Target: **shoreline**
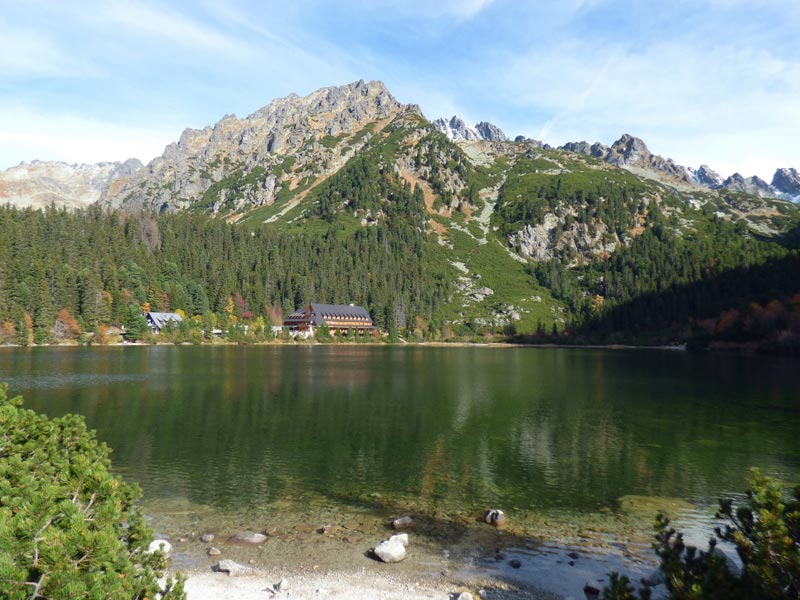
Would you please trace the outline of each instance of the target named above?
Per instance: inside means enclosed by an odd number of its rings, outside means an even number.
[[[402,342],[391,343],[383,342],[305,342],[296,343],[292,342],[274,341],[244,343],[229,341],[213,341],[198,344],[187,342],[178,343],[168,342],[145,343],[139,342],[124,342],[104,344],[35,344],[31,345],[13,344],[1,344],[0,349],[7,348],[104,348],[127,347],[192,347],[201,346],[205,347],[222,346],[262,347],[269,346],[292,347],[424,347],[459,348],[463,347],[478,348],[517,348],[562,349],[634,350],[664,350],[676,352],[688,352],[686,344],[672,345],[592,344],[564,344],[542,343],[530,344],[515,342],[472,342],[464,341],[448,342],[444,341]],[[718,352],[730,353],[735,351],[725,349]]]
[[[704,547],[704,527],[687,527],[704,509],[677,499],[631,497],[620,512],[564,513],[537,512],[531,519],[512,511],[505,528],[498,529],[471,515],[420,512],[413,507],[398,512],[397,505],[344,509],[330,505],[306,504],[304,508],[276,505],[263,507],[263,511],[231,514],[181,503],[171,505],[159,516],[144,507],[154,529],[172,544],[170,572],[180,571],[188,577],[189,600],[210,600],[214,598],[238,598],[245,600],[280,596],[265,592],[284,578],[289,581],[290,598],[451,598],[467,590],[477,600],[479,589],[490,590],[489,599],[533,599],[582,598],[585,584],[601,590],[607,584],[610,570],[628,575],[635,583],[658,568],[652,548],[652,510],[661,506],[676,517],[675,525],[688,534],[687,541]],[[401,532],[409,534],[408,556],[401,562],[388,565],[377,560],[370,550],[396,532],[389,523],[400,514],[413,516],[414,526]],[[214,570],[219,560],[232,560],[251,572],[236,578]],[[235,539],[237,532],[265,533],[264,539],[248,544]],[[215,539],[204,543],[200,536],[211,532]],[[208,556],[211,546],[220,550],[218,555]]]

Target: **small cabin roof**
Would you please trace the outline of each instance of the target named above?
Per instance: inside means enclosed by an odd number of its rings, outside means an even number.
[[[161,329],[171,322],[182,322],[181,314],[169,312],[148,312],[147,316],[155,326]]]

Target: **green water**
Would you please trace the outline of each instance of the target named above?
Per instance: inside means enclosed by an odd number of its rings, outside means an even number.
[[[79,412],[114,450],[113,462],[125,476],[138,482],[149,499],[178,498],[225,513],[310,495],[344,508],[366,502],[416,503],[417,508],[445,513],[498,505],[512,511],[596,511],[617,506],[617,498],[628,495],[667,496],[703,503],[744,489],[751,465],[793,482],[800,480],[800,378],[797,360],[659,351],[498,348],[222,346],[0,349],[0,380],[25,397],[27,406],[54,416]]]

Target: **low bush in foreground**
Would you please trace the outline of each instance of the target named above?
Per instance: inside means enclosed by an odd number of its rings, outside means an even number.
[[[795,600],[800,598],[800,485],[796,486],[790,499],[785,499],[782,485],[754,469],[750,488],[746,493],[746,501],[736,507],[731,499],[721,500],[717,517],[725,520],[727,525],[715,529],[715,536],[710,539],[707,552],[684,544],[683,535],[670,526],[669,518],[660,513],[656,519],[656,540],[654,548],[661,561],[660,566],[671,598],[683,600],[718,599],[743,600]],[[625,600],[646,599],[650,597],[650,590],[640,589],[638,594],[626,577],[613,574],[611,585],[602,592],[604,600]],[[716,547],[719,541],[729,542],[734,546],[742,564],[740,569]]]
[[[138,487],[110,474],[109,448],[87,430],[83,417],[72,415],[53,419],[22,408],[21,397],[7,399],[6,386],[0,385],[0,598],[15,600],[43,598],[52,599],[146,599],[185,600],[181,577],[177,582],[168,579],[163,588],[156,579],[164,574],[165,558],[161,552],[150,554],[146,551],[153,537],[135,503],[141,494]]]

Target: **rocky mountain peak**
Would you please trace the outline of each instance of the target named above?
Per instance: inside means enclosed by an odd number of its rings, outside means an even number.
[[[474,127],[469,125],[461,118],[455,115],[448,120],[442,117],[432,123],[439,128],[450,140],[457,141],[477,141],[481,140],[492,141],[508,141],[508,138],[502,130],[493,124],[486,122],[480,122]]]
[[[796,198],[800,198],[800,174],[795,168],[778,168],[775,173],[772,180],[772,187],[778,192]]]
[[[19,206],[41,207],[47,205],[62,206],[71,209],[84,207],[97,202],[105,190],[112,186],[120,179],[131,177],[144,167],[138,159],[130,159],[124,162],[103,162],[95,164],[70,164],[65,162],[33,160],[29,163],[23,162],[0,173],[0,203],[9,203]]]
[[[501,129],[493,124],[488,122],[482,121],[475,126],[475,129],[480,133],[484,140],[503,142],[509,139]]]
[[[726,179],[722,182],[721,187],[726,188],[732,191],[739,191],[748,193],[763,197],[769,197],[774,195],[773,191],[765,181],[756,176],[746,178],[737,172]]]
[[[626,133],[620,139],[613,143],[610,149],[606,160],[611,163],[620,166],[632,165],[643,166],[649,166],[653,156],[642,139]]]
[[[201,199],[212,202],[206,194],[214,184],[235,174],[240,179],[258,168],[246,192],[236,192],[236,203],[257,205],[272,202],[282,186],[295,186],[299,183],[283,169],[279,169],[286,181],[271,172],[289,156],[296,162],[297,175],[307,168],[305,176],[340,167],[338,156],[345,144],[339,142],[370,124],[386,120],[411,109],[397,101],[381,81],[360,81],[341,86],[323,88],[303,97],[293,94],[274,100],[243,119],[227,114],[213,126],[184,130],[179,140],[168,145],[162,156],[151,161],[147,168],[110,189],[103,196],[103,202],[113,205],[149,206],[163,210],[183,208]],[[214,195],[212,210],[217,211],[217,204],[231,203],[230,194],[221,190],[219,196]]]
[[[699,167],[694,173],[695,178],[698,184],[714,189],[721,187],[723,179],[720,175],[708,166],[704,164]]]
[[[590,144],[584,140],[580,142],[570,142],[559,147],[559,149],[577,153],[583,154],[597,158],[604,159],[608,156],[609,151],[609,147],[597,142]]]

